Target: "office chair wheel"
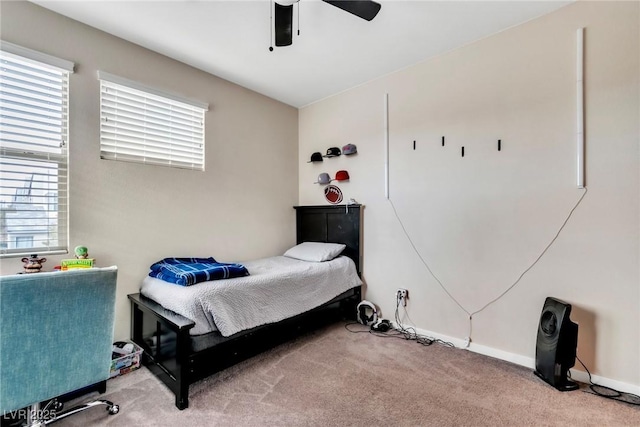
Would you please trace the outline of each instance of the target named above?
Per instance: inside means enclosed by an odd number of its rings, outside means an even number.
[[[63,402],[57,400],[57,398],[54,398],[46,403],[42,412],[44,417],[46,413],[46,418],[55,418],[56,414],[60,413],[63,410],[64,406]]]
[[[54,412],[59,412],[64,408],[64,404],[63,403],[56,400],[55,400],[52,406],[51,410]]]
[[[115,404],[114,404],[106,408],[109,413],[109,415],[114,415],[118,413],[120,408],[119,409],[119,405]]]

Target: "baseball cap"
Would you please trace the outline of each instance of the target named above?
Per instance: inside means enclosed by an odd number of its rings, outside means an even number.
[[[356,145],[352,144],[346,144],[342,149],[342,153],[346,155],[350,155],[355,154],[357,153],[357,149]]]
[[[315,183],[324,185],[328,184],[332,181],[328,173],[321,173],[320,175],[319,173],[318,179]]]
[[[311,156],[310,161],[306,162],[308,163],[315,162],[321,162],[323,161],[323,157],[321,153],[319,152],[314,152]]]
[[[332,147],[328,149],[326,155],[322,156],[325,157],[334,157],[342,155],[341,154],[341,152],[340,148],[336,147]]]
[[[350,179],[349,174],[346,170],[340,170],[338,171],[337,171],[335,176],[335,180],[340,181],[345,181]]]

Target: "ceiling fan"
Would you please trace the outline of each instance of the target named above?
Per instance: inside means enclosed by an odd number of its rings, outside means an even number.
[[[301,0],[274,0],[274,20],[275,44],[277,47],[288,46],[292,44],[293,24],[293,5]],[[371,21],[377,14],[381,8],[381,4],[370,0],[321,0],[327,3],[368,21]],[[273,47],[268,49],[272,51]]]

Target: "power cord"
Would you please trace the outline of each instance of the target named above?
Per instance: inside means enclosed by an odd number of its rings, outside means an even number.
[[[427,346],[437,343],[445,346],[454,348],[455,347],[453,343],[427,336],[418,334],[414,327],[411,326],[407,327],[403,326],[402,320],[400,314],[400,310],[402,299],[398,294],[396,297],[395,320],[395,325],[394,330],[400,333],[406,340],[414,340],[418,343]],[[410,320],[408,313],[405,307],[403,306],[405,316]]]
[[[640,396],[631,393],[623,392],[617,390],[610,387],[605,386],[596,384],[592,381],[592,377],[590,371],[577,355],[576,358],[584,368],[588,375],[590,384],[589,388],[592,392],[598,396],[626,403],[637,406],[640,406]]]
[[[368,333],[378,337],[389,338],[395,338],[407,340],[414,340],[418,343],[425,346],[429,346],[436,343],[449,347],[456,348],[453,344],[449,342],[419,334],[417,332],[414,327],[403,327],[399,312],[401,300],[398,296],[395,312],[395,322],[396,326],[392,326],[388,331],[384,332],[375,330],[370,327],[365,325],[366,329],[355,330],[349,327],[354,325],[365,326],[357,322],[346,323],[344,326],[346,330],[352,333]],[[405,308],[405,316],[409,317]]]
[[[416,342],[425,346],[429,346],[436,342],[437,342],[450,347],[454,347],[453,343],[448,343],[441,340],[431,338],[419,335],[420,334],[412,334],[405,330],[404,332],[396,328],[392,328],[385,332],[372,330],[370,326],[365,326],[357,322],[351,322],[344,325],[346,330],[352,333],[368,333],[381,338],[394,338],[406,340],[415,340]],[[355,330],[350,327],[356,325],[367,329]]]
[[[414,251],[423,264],[442,289],[450,298],[454,302],[468,315],[469,323],[469,331],[468,338],[471,339],[473,316],[481,312],[500,299],[519,283],[522,278],[533,268],[555,242],[566,225],[586,195],[588,190],[585,185],[583,193],[570,211],[554,236],[542,251],[538,257],[526,268],[510,286],[498,296],[486,304],[478,310],[471,312],[464,307],[448,290],[432,270],[427,262],[420,253],[414,243],[404,225],[391,199],[388,200],[399,223],[406,237]]]
[[[351,322],[344,325],[346,330],[352,333],[368,333],[378,337],[387,338],[404,338],[402,335],[393,329],[388,330],[390,331],[385,332],[373,330],[370,326],[363,325],[357,322]],[[354,325],[358,325],[357,326],[366,328],[367,329],[355,330],[352,329],[349,327]]]

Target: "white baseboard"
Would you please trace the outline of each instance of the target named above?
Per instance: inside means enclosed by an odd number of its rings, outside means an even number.
[[[638,386],[612,379],[595,375],[592,374],[591,378],[594,383],[600,385],[604,386],[609,387],[618,391],[623,392],[631,393],[640,396],[640,386]],[[571,375],[574,380],[585,383],[589,384],[589,377],[586,372],[574,369],[571,369]]]
[[[476,344],[472,342],[467,350],[477,353],[485,355],[509,362],[535,370],[535,358],[528,357],[482,345]]]
[[[464,339],[457,338],[422,329],[411,326],[418,334],[452,343],[457,348],[468,350],[480,354],[506,361],[535,370],[535,358],[521,355],[478,344],[471,342],[468,348],[464,348],[466,343]],[[612,388],[619,391],[640,395],[640,385],[635,385],[595,375],[592,374],[592,381],[596,384]],[[570,370],[572,379],[580,382],[589,384],[589,378],[587,373],[574,368]],[[395,322],[391,323],[396,326]]]

